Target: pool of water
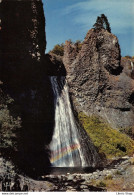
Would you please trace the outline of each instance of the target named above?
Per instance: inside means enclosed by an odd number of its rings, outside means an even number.
[[[105,168],[101,167],[96,168],[95,166],[95,168],[91,167],[52,167],[50,173],[50,174],[57,175],[63,175],[61,174],[66,175],[68,173],[72,174],[77,173],[83,174],[82,173],[84,174],[85,173],[91,173],[96,171],[97,170],[102,170]]]

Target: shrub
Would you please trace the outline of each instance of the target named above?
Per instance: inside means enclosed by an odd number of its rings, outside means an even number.
[[[118,170],[114,173],[117,175],[122,175],[121,171]]]
[[[13,103],[13,99],[8,96],[4,95],[4,94],[1,89],[0,92],[0,148],[8,148],[14,147],[15,149],[16,144],[16,140],[15,142],[16,136],[16,130],[21,127],[21,120],[19,116],[15,118],[15,117],[12,116],[8,107],[10,105]]]
[[[15,118],[14,118],[11,116],[9,111],[7,107],[2,107],[4,108],[0,110],[0,128],[1,140],[0,147],[5,147],[3,148],[12,147],[15,143],[12,142],[12,141],[16,136],[15,131],[16,129],[21,127],[21,119],[19,117]]]
[[[106,187],[106,183],[102,181],[99,181],[96,186],[99,187]]]
[[[57,55],[63,56],[64,54],[64,44],[58,44],[54,46],[54,48],[49,52],[51,52]]]
[[[107,158],[119,157],[127,155],[132,155],[134,152],[134,141],[129,137],[125,134],[120,132],[119,131],[112,128],[107,124],[105,123],[100,119],[95,116],[86,116],[84,113],[80,112],[78,116],[79,119],[81,123],[96,147],[98,148],[100,153],[104,153],[105,154]]]
[[[58,55],[63,56],[64,54],[64,44],[62,43],[63,44],[58,44],[54,46],[54,47],[50,52],[55,54]],[[76,45],[79,52],[79,50],[80,50],[82,46],[82,42],[79,40],[78,40],[75,42],[74,43],[71,39],[67,40],[72,44]]]
[[[128,55],[126,56],[124,57],[128,59],[129,59],[133,58],[132,57]]]
[[[126,128],[122,128],[118,129],[121,130],[119,131],[128,135],[133,139],[134,135],[134,127],[124,127]]]
[[[133,165],[134,165],[134,155],[130,160],[130,164]]]
[[[113,178],[113,176],[111,175],[107,175],[105,178],[105,180],[112,180]]]

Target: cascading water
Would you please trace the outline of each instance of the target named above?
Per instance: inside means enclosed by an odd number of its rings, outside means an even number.
[[[86,146],[88,151],[89,151],[88,146],[89,145],[85,143],[85,149],[83,150],[81,141],[81,137],[80,130],[77,125],[72,111],[71,106],[68,89],[67,83],[64,76],[59,78],[55,76],[51,76],[50,78],[54,95],[55,111],[55,124],[54,131],[51,143],[50,144],[51,156],[51,160],[52,166],[57,167],[86,167],[90,165],[91,165],[91,160],[92,152],[91,150],[89,155],[88,153],[90,152],[86,152]],[[96,150],[95,152],[93,148],[93,151],[96,155]],[[93,162],[95,160],[93,159],[92,159]],[[92,149],[92,145],[91,143],[91,147]],[[90,155],[89,157],[87,156]]]

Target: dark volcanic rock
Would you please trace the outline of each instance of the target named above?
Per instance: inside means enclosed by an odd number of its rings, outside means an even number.
[[[134,79],[134,59],[130,58],[130,59],[125,58],[127,57],[122,57],[121,60],[121,64],[123,67],[124,68],[123,71],[126,75],[133,79]]]
[[[14,99],[14,104],[9,107],[11,116],[19,116],[22,120],[22,128],[17,133],[17,137],[18,141],[16,151],[10,154],[7,151],[4,155],[13,159],[15,163],[26,173],[35,176],[44,172],[47,165],[50,165],[49,158],[49,152],[46,146],[51,140],[54,122],[54,118],[53,95],[49,78],[45,73],[45,65],[44,55],[46,46],[45,27],[45,21],[42,0],[20,1],[3,0],[0,4],[1,13],[0,14],[1,23],[0,34],[0,79],[3,83],[2,88],[5,94],[7,94]]]
[[[89,115],[94,114],[100,116],[108,122],[115,128],[122,127],[129,127],[133,125],[134,121],[133,104],[134,82],[132,78],[126,74],[127,70],[123,67],[127,64],[120,63],[121,59],[120,53],[120,49],[117,37],[106,30],[102,29],[98,31],[94,29],[89,30],[83,43],[80,51],[77,51],[76,46],[71,43],[67,41],[65,45],[64,58],[64,64],[66,68],[67,72],[67,77],[70,88],[70,94],[75,108],[77,112],[82,111]]]
[[[66,70],[63,63],[63,57],[55,54],[51,52],[50,53],[45,55],[45,59],[46,69],[47,75],[52,76],[66,76]]]
[[[43,10],[43,5],[41,0],[37,1],[33,0],[29,1],[17,1],[3,0],[0,5],[1,13],[1,17],[0,15],[1,20],[0,43],[1,62],[0,71],[0,77],[2,81],[9,83],[15,87],[20,84],[22,84],[22,80],[28,83],[29,77],[33,77],[34,80],[37,76],[39,73],[40,75],[41,63],[46,46],[45,31],[45,20]]]

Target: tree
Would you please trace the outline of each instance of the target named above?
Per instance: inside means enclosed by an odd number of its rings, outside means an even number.
[[[109,32],[111,33],[111,30],[110,25],[107,18],[104,14],[101,14],[101,18],[99,15],[97,18],[96,23],[92,26],[96,29],[100,29],[98,30],[102,29],[105,29]]]
[[[103,23],[102,18],[98,16],[96,22],[93,26],[95,29],[99,29],[103,28]]]
[[[106,30],[111,33],[111,30],[110,25],[107,18],[104,14],[101,14],[102,22],[103,20],[103,25]]]
[[[58,44],[54,46],[54,48],[49,52],[51,52],[57,55],[63,56],[64,54],[64,44]]]

